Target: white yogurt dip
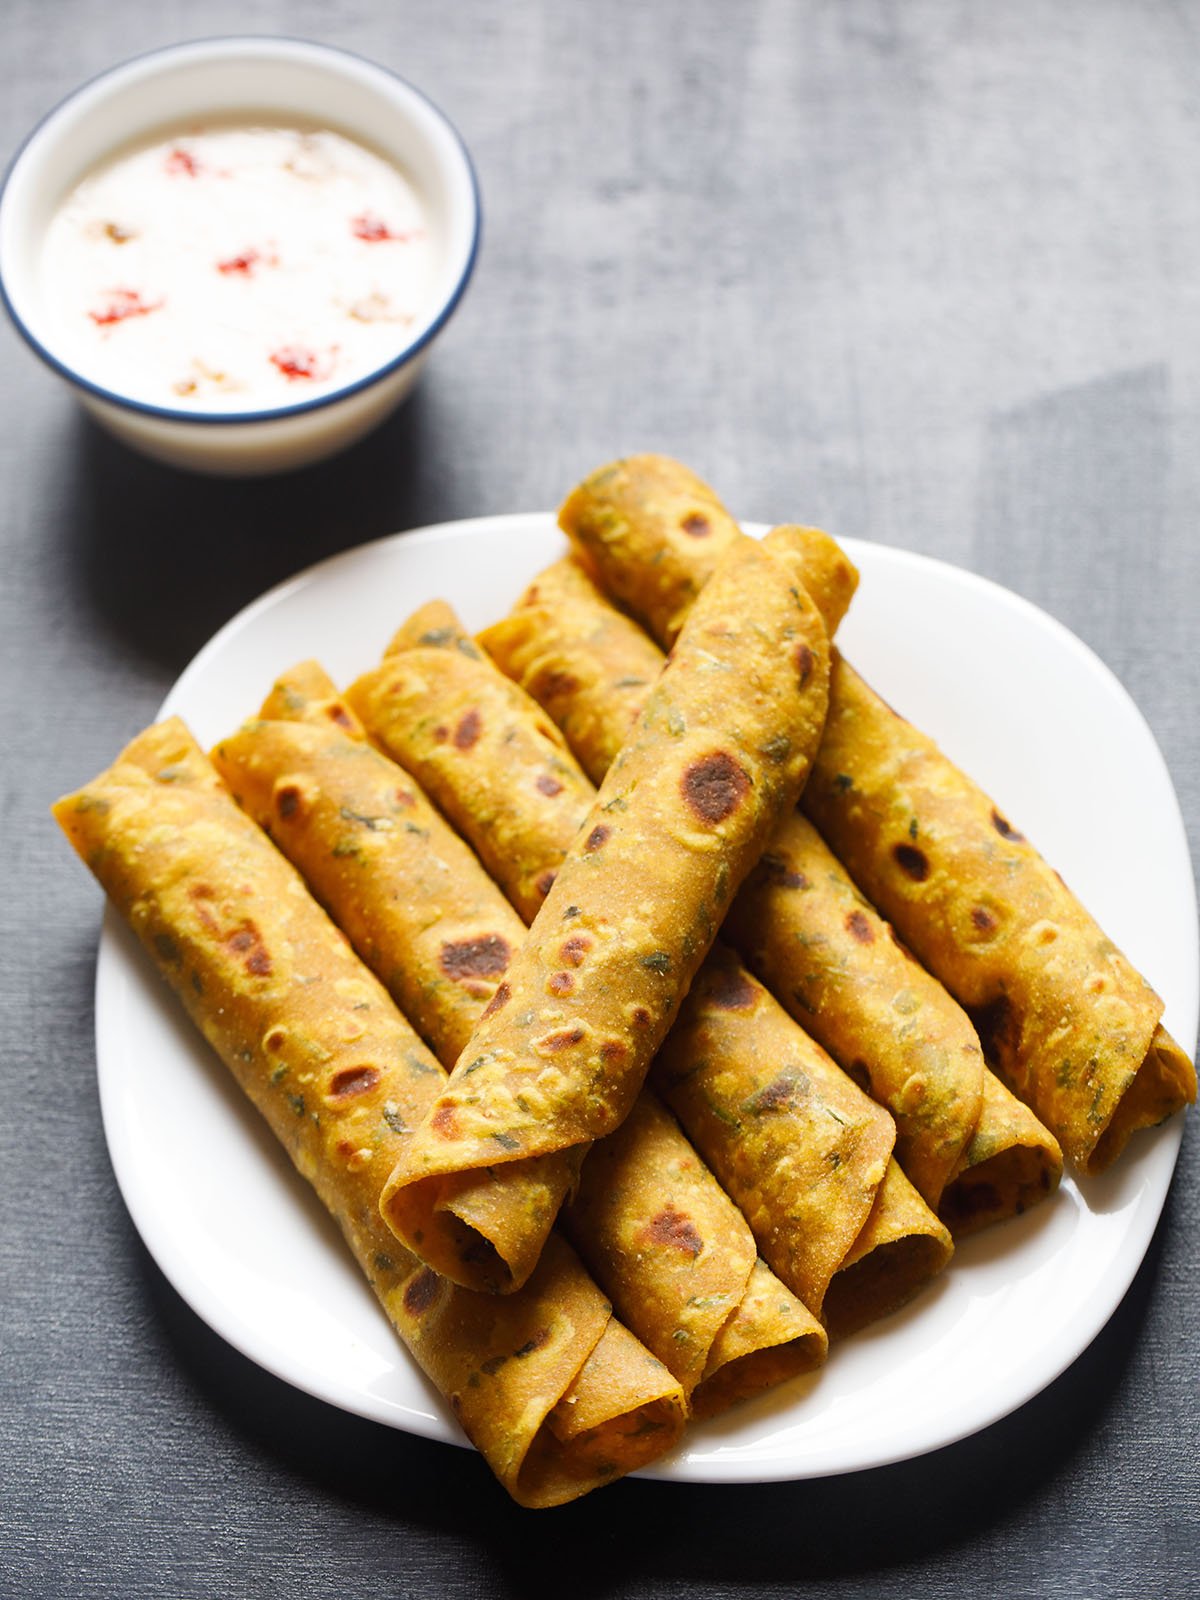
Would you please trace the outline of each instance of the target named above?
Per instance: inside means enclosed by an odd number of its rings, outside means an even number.
[[[58,206],[47,230],[40,259],[39,290],[54,348],[82,377],[136,401],[203,412],[255,412],[305,401],[362,379],[401,353],[436,289],[439,248],[420,194],[398,168],[366,147],[327,128],[239,124],[182,128],[123,150],[92,169]]]

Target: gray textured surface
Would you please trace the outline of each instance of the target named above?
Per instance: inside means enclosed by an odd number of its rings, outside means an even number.
[[[1200,819],[1196,603],[1200,595],[1200,6],[1133,0],[800,3],[325,0],[321,3],[5,0],[0,145],[7,150],[73,84],[136,49],[224,30],[287,32],[338,42],[395,66],[442,102],[473,148],[486,201],[486,243],[475,285],[412,403],[385,431],[338,463],[288,481],[236,487],[182,478],[129,457],[94,433],[6,327],[0,330],[0,799],[7,850],[0,972],[4,1114],[0,1127],[0,1594],[109,1596],[846,1594],[1175,1597],[1200,1593],[1197,1130],[1190,1129],[1164,1223],[1130,1294],[1094,1347],[1039,1399],[981,1436],[916,1463],[823,1483],[723,1490],[624,1484],[537,1520],[508,1507],[476,1459],[356,1421],[297,1395],[236,1356],[184,1307],[146,1257],[116,1192],[97,1117],[91,995],[100,900],[46,817],[48,800],[92,773],[145,721],[197,645],[261,588],[322,554],[431,519],[552,505],[583,471],[628,448],[662,448],[689,460],[747,518],[797,518],[953,559],[1025,593],[1087,639],[1134,693],[1163,747],[1196,848]]]

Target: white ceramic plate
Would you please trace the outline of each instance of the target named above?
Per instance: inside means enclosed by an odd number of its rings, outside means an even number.
[[[887,699],[940,741],[1037,844],[1167,1001],[1166,1025],[1189,1048],[1197,1029],[1197,913],[1185,835],[1169,777],[1148,727],[1116,679],[1074,636],[1028,603],[977,577],[913,554],[846,541],[863,583],[839,638],[847,654]],[[98,1064],[105,1129],[118,1180],[133,1219],[158,1265],[192,1308],[231,1344],[281,1378],[344,1409],[426,1437],[464,1443],[431,1387],[409,1360],[322,1209],[110,911],[103,930],[97,981]],[[1137,1139],[1112,1174],[1079,1188],[1069,1181],[1051,1202],[962,1246],[950,1271],[908,1308],[835,1348],[826,1368],[693,1430],[652,1476],[714,1482],[804,1478],[877,1466],[939,1448],[1000,1418],[1044,1388],[1088,1345],[1119,1303],[1148,1246],[1176,1160],[1183,1124],[1179,1120]],[[223,628],[185,671],[162,709],[183,715],[203,744],[212,744],[252,712],[282,668],[315,654],[342,683],[375,661],[398,622],[423,600],[446,595],[473,629],[500,617],[535,571],[562,552],[563,542],[548,514],[486,518],[393,537],[331,559],[268,593]]]

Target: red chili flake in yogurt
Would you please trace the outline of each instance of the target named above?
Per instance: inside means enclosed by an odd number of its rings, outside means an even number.
[[[419,235],[415,232],[397,232],[392,230],[385,221],[372,213],[364,213],[351,218],[351,230],[356,237],[365,242],[375,243],[388,241],[393,242],[406,242]]]
[[[333,363],[333,352],[329,352],[324,360],[314,351],[298,346],[289,346],[271,353],[269,358],[281,374],[291,380],[303,379],[307,380],[322,379],[329,376]]]
[[[259,252],[254,249],[249,249],[240,254],[218,262],[217,270],[225,275],[240,274],[246,276],[250,276],[254,268],[262,259]]]
[[[110,290],[107,302],[101,310],[92,310],[87,314],[99,326],[109,326],[136,317],[144,316],[161,308],[164,301],[146,302],[138,291],[124,288]]]
[[[165,169],[171,176],[183,176],[196,177],[201,170],[200,165],[195,156],[182,147],[176,146],[171,149],[165,160]]]

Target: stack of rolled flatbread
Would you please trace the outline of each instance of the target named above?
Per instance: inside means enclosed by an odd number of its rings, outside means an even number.
[[[530,1507],[562,1503],[675,1447],[686,1424],[819,1367],[834,1340],[896,1309],[949,1264],[956,1236],[1022,1212],[1054,1193],[1067,1157],[1081,1174],[1102,1170],[1133,1135],[1195,1099],[1194,1068],[1161,1026],[1162,1005],[1021,834],[936,747],[878,699],[830,644],[858,582],[851,562],[827,534],[790,524],[749,539],[708,488],[677,462],[646,455],[607,465],[574,490],[559,514],[572,553],[537,577],[508,616],[473,639],[446,602],[428,603],[401,625],[383,659],[343,692],[311,660],[282,672],[258,714],[205,755],[178,719],[147,729],[104,774],[54,808],[61,825],[206,1036],[332,1213],[402,1339],[513,1498]]]

